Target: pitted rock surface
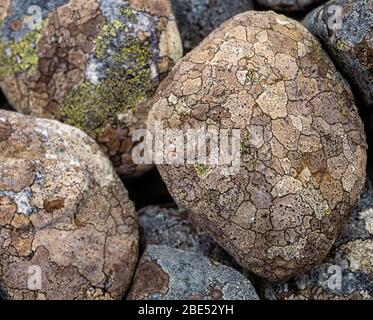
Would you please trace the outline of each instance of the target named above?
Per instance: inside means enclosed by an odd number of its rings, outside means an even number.
[[[352,215],[341,236],[336,243],[330,253],[327,260],[321,265],[316,267],[309,273],[285,283],[266,283],[264,292],[267,299],[283,299],[338,300],[358,300],[373,299],[373,190],[371,182],[367,181],[367,186],[358,203],[354,209]]]
[[[244,276],[234,269],[224,266],[201,255],[195,252],[189,251],[184,251],[164,246],[149,245],[139,262],[131,290],[127,298],[131,300],[244,300],[258,300],[258,297],[252,285]]]
[[[129,176],[144,172],[150,165],[137,165],[132,162],[131,151],[134,145],[132,134],[136,128],[143,127],[148,111],[146,101],[154,92],[159,82],[178,58],[182,56],[182,46],[176,23],[168,0],[153,1],[135,0],[73,0],[33,1],[5,0],[0,18],[0,85],[11,104],[18,111],[40,117],[54,118],[81,129],[97,140],[103,149],[110,157],[118,173]],[[38,9],[30,5],[39,6],[42,20],[38,21]]]
[[[274,280],[284,279],[307,271],[324,259],[348,218],[365,181],[366,149],[365,134],[349,86],[314,37],[298,22],[272,12],[249,12],[230,19],[204,40],[201,45],[178,62],[171,73],[160,86],[148,119],[148,127],[153,133],[159,123],[165,129],[187,130],[191,128],[239,129],[241,134],[241,165],[237,174],[224,176],[219,165],[209,166],[203,170],[197,165],[158,165],[159,170],[178,206],[193,209],[193,218],[200,227],[210,231],[214,238],[243,266],[261,276]]]
[[[38,119],[2,110],[0,115],[0,295],[7,299],[118,299],[123,296],[130,283],[137,262],[138,240],[137,218],[133,204],[129,201],[127,192],[115,172],[110,162],[104,155],[96,143],[80,130],[51,120]]]
[[[227,20],[237,14],[253,9],[253,0],[187,0],[171,0],[172,5],[179,28],[184,48],[189,51],[195,47],[211,32]]]
[[[301,11],[305,10],[311,6],[321,4],[322,2],[326,2],[328,0],[256,0],[257,2],[258,3],[269,8],[270,9],[281,11]]]
[[[320,39],[323,45],[344,74],[358,90],[365,104],[369,106],[373,106],[373,1],[369,0],[359,0],[353,1],[341,0],[331,1],[309,13],[304,20],[304,24],[308,29],[312,33]]]

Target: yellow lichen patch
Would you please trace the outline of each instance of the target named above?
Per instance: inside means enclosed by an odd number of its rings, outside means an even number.
[[[47,24],[47,20],[44,20],[40,26],[34,30],[27,33],[21,40],[7,43],[3,42],[0,42],[0,74],[5,77],[18,73],[26,72],[30,74],[36,69],[38,62],[38,50],[37,45],[41,37],[41,31],[43,27]]]
[[[253,81],[254,75],[254,71],[250,69],[248,71],[247,69],[246,78],[246,82],[251,83]]]
[[[120,10],[118,18],[103,26],[101,32],[94,41],[94,58],[109,64],[103,75],[103,79],[98,83],[85,82],[67,95],[61,108],[61,116],[63,121],[81,129],[95,137],[101,134],[107,124],[114,128],[121,127],[121,122],[117,114],[134,112],[137,104],[143,101],[155,91],[156,81],[152,75],[151,64],[154,59],[150,46],[149,40],[139,38],[133,34],[133,30],[125,21],[137,24],[137,16],[131,8],[125,7]],[[120,35],[125,36],[118,46],[116,42]],[[126,126],[131,125],[126,122]]]
[[[123,32],[126,28],[124,23],[119,20],[113,20],[112,23],[104,25],[100,33],[96,39],[94,40],[95,48],[95,54],[97,58],[102,59],[105,57],[106,51],[109,45],[111,40],[116,37],[119,32]]]
[[[336,48],[341,51],[344,50],[345,46],[343,42],[339,40],[337,40],[335,44]]]
[[[203,164],[195,164],[194,166],[197,176],[201,178],[207,175],[207,173],[211,170],[211,166]]]
[[[100,134],[108,123],[113,127],[119,127],[120,123],[117,116],[120,113],[135,109],[136,105],[148,97],[154,92],[156,85],[156,80],[152,78],[150,62],[152,59],[152,54],[148,42],[139,40],[138,38],[129,35],[124,43],[119,47],[108,57],[107,51],[110,45],[110,41],[116,36],[116,32],[124,26],[120,21],[115,20],[109,27],[104,27],[102,33],[96,40],[96,54],[97,58],[107,58],[112,60],[113,62],[107,72],[106,78],[98,84],[93,84],[87,81],[80,85],[77,89],[72,91],[65,99],[61,109],[61,116],[64,122],[79,128],[91,135],[96,136]]]
[[[117,114],[135,108],[136,104],[144,100],[155,87],[155,85],[151,78],[149,69],[140,72],[133,78],[120,80],[120,76],[121,72],[97,85],[86,82],[80,85],[78,89],[73,91],[67,96],[61,109],[61,117],[66,123],[79,128],[91,135],[95,136],[103,131],[106,124],[110,123],[114,128],[120,125],[117,118]]]

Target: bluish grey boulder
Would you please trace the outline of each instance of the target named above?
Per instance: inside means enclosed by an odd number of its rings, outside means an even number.
[[[361,95],[364,102],[368,106],[373,104],[373,1],[369,0],[337,0],[335,1],[330,1],[309,13],[304,20],[304,24],[309,31],[319,38],[325,48],[331,56],[335,63],[349,80],[351,85],[355,87]]]
[[[172,0],[172,5],[175,15],[185,50],[190,50],[197,46],[208,34],[230,18],[240,13],[253,9],[253,0]]]
[[[271,9],[279,11],[301,11],[306,9],[310,7],[310,6],[317,5],[321,3],[327,1],[325,0],[257,0],[257,3]]]
[[[210,258],[213,260],[236,269],[240,268],[233,258],[205,231],[198,227],[189,217],[191,211],[181,208],[168,208],[157,206],[149,206],[142,209],[138,213],[139,219],[141,244],[144,248],[148,245],[161,245],[171,247],[177,249],[194,251]]]
[[[195,252],[175,249],[164,246],[149,245],[146,249],[139,263],[129,295],[127,299],[134,300],[177,300],[181,299],[190,300],[257,300],[259,299],[252,284],[241,274],[236,270],[213,261]]]

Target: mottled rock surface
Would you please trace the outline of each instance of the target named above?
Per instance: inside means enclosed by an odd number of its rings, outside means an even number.
[[[232,257],[214,240],[211,237],[207,232],[199,228],[190,218],[190,211],[182,208],[164,208],[157,206],[149,206],[142,209],[138,212],[140,232],[140,239],[144,248],[148,245],[161,245],[177,249],[195,251],[213,260],[229,266],[238,267]]]
[[[302,11],[307,9],[308,7],[322,3],[328,1],[326,0],[256,0],[258,4],[262,5],[270,9],[281,11]]]
[[[244,276],[234,269],[219,264],[197,253],[189,251],[184,251],[163,246],[149,245],[141,258],[136,272],[131,290],[128,296],[129,300],[178,300],[182,299],[189,300],[257,300],[258,297],[252,285]]]
[[[190,50],[197,46],[208,34],[218,27],[224,22],[235,15],[253,9],[253,0],[187,0],[171,0],[171,1],[179,28],[184,47],[186,50]]]
[[[145,103],[167,71],[182,54],[182,46],[176,23],[168,0],[151,1],[137,0],[42,0],[32,1],[7,0],[1,2],[4,8],[0,17],[0,85],[11,104],[19,111],[37,116],[57,119],[81,129],[97,140],[108,155],[119,173],[128,176],[143,172],[150,166],[136,165],[132,162],[131,151],[133,147],[132,134],[135,129],[144,126],[143,122],[149,110]],[[37,20],[37,9],[29,9],[31,4],[41,8],[41,21]]]
[[[353,211],[353,213],[345,229],[326,260],[322,265],[316,267],[308,274],[285,283],[266,283],[264,292],[267,299],[349,299],[373,299],[373,191],[372,184],[368,182],[367,187]]]
[[[331,1],[311,12],[304,20],[304,24],[312,33],[318,37],[333,59],[336,64],[344,74],[359,91],[364,101],[367,105],[373,105],[373,1],[369,0],[358,0],[354,1],[344,0],[338,0],[336,1]]]
[[[193,209],[193,220],[206,230],[244,267],[261,276],[274,280],[284,279],[309,270],[324,259],[348,218],[365,181],[366,149],[365,134],[349,86],[312,35],[298,22],[272,12],[248,12],[234,17],[207,37],[200,46],[181,59],[160,87],[148,119],[148,127],[153,133],[159,125],[165,129],[182,130],[209,128],[230,130],[240,129],[241,148],[239,173],[223,175],[225,167],[218,164],[159,164],[158,168],[171,194],[179,206]]]
[[[137,262],[138,236],[137,219],[133,204],[129,201],[127,193],[109,161],[100,150],[97,144],[83,132],[75,128],[50,120],[37,119],[2,110],[0,116],[0,297],[12,299],[118,299],[123,296],[130,283]]]

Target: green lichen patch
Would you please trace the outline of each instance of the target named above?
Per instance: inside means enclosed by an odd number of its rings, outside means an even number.
[[[253,80],[254,75],[254,71],[252,70],[247,70],[246,77],[246,81],[247,83],[251,83]]]
[[[335,44],[336,48],[340,51],[344,50],[345,46],[343,42],[339,40],[337,40]]]
[[[132,23],[137,23],[138,21],[137,17],[133,10],[128,6],[120,8],[119,13],[119,15],[125,17],[126,20]]]
[[[89,82],[85,82],[67,96],[61,108],[61,117],[64,122],[79,128],[91,135],[96,136],[100,134],[108,123],[115,128],[121,125],[117,117],[118,114],[130,110],[134,111],[137,104],[153,94],[157,85],[157,80],[152,78],[151,67],[151,62],[154,58],[151,50],[149,41],[141,40],[127,31],[127,26],[121,20],[114,20],[109,24],[104,26],[100,34],[95,41],[96,46],[94,56],[100,61],[104,61],[108,67],[105,71],[105,78],[98,84],[93,84]],[[115,42],[119,34],[126,35],[125,40],[121,41],[119,45]]]
[[[206,176],[207,173],[212,169],[211,166],[203,164],[195,164],[194,166],[197,176],[201,178],[205,176]]]
[[[38,63],[38,50],[37,45],[41,37],[41,31],[46,24],[47,24],[47,20],[44,20],[40,26],[29,32],[19,41],[13,41],[8,43],[0,41],[0,74],[5,77],[10,76],[14,74],[28,72],[26,73],[30,74],[36,70]]]
[[[118,34],[126,31],[126,27],[124,23],[118,19],[115,19],[109,24],[104,25],[100,33],[94,41],[95,47],[95,54],[98,59],[104,59],[107,54],[107,50],[112,44],[113,39],[117,38]]]

